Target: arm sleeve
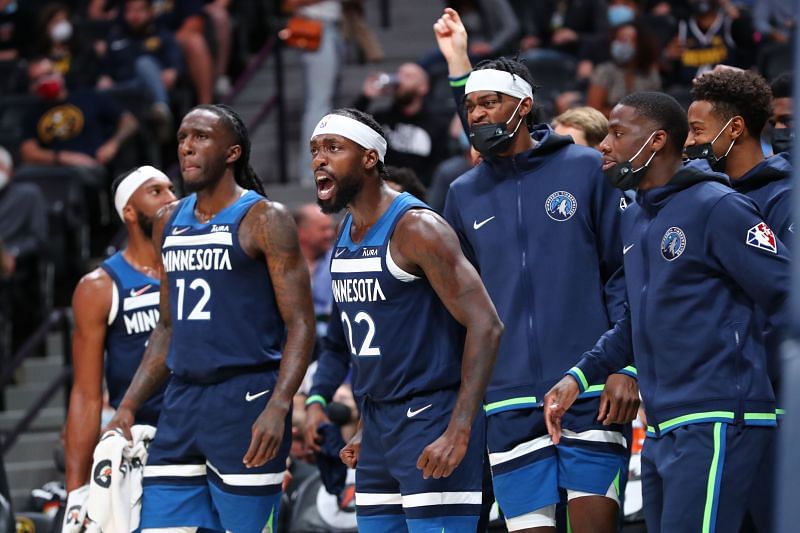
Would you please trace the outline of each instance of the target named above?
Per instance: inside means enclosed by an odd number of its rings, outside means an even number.
[[[322,348],[319,356],[317,368],[306,404],[319,403],[325,406],[329,403],[338,387],[345,381],[350,365],[350,355],[341,320],[335,303],[328,323],[327,333],[321,342]]]
[[[711,210],[706,228],[705,246],[711,259],[712,267],[728,276],[764,311],[771,325],[781,333],[790,325],[787,304],[791,273],[790,260],[787,248],[773,233],[763,220],[752,200],[738,193],[731,193],[722,198]]]
[[[479,273],[480,270],[474,250],[468,240],[464,231],[464,227],[457,204],[456,194],[451,186],[445,200],[445,204],[443,212],[443,216],[455,231],[459,239],[462,250],[465,256],[476,269]]]
[[[449,82],[451,90],[456,106],[458,116],[462,123],[465,132],[469,132],[469,125],[467,121],[466,113],[464,107],[465,87],[470,74],[468,73],[456,78],[449,77]]]
[[[792,226],[792,219],[791,212],[792,206],[791,193],[787,190],[786,193],[781,195],[770,208],[768,217],[773,230],[782,243],[787,247],[787,250],[791,250],[794,230]]]
[[[581,393],[585,392],[591,383],[604,382],[608,375],[616,372],[620,369],[626,369],[624,373],[635,376],[635,370],[631,371],[628,367],[633,364],[633,354],[630,310],[626,305],[621,319],[598,340],[594,348],[584,354],[577,364],[566,373],[572,376],[578,382]]]
[[[599,167],[592,176],[597,188],[595,197],[594,216],[594,227],[601,278],[604,283],[604,296],[609,320],[612,324],[622,318],[624,305],[626,301],[626,293],[623,269],[623,246],[621,238],[621,222],[623,207],[624,192],[612,187],[605,178]]]
[[[509,3],[505,0],[481,0],[480,4],[486,18],[490,23],[489,33],[491,36],[489,43],[494,53],[499,53],[512,45],[515,38],[519,35],[520,29],[520,25],[516,16]]]

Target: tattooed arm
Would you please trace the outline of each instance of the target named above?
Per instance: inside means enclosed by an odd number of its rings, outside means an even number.
[[[438,439],[426,447],[416,463],[425,478],[432,477],[437,478],[449,476],[462,460],[467,449],[471,428],[483,398],[494,364],[503,326],[477,272],[463,254],[455,231],[438,215],[428,210],[411,210],[398,223],[391,245],[391,253],[400,268],[423,275],[429,282],[452,316],[467,329],[462,360],[461,383],[448,427]]]
[[[279,311],[287,329],[287,338],[282,355],[279,374],[272,396],[265,409],[252,426],[252,436],[250,445],[243,459],[248,468],[261,466],[277,455],[282,440],[286,418],[294,396],[302,381],[309,364],[315,336],[315,322],[310,287],[310,278],[307,265],[300,251],[294,220],[284,206],[275,202],[263,201],[253,206],[244,219],[240,231],[240,240],[245,251],[252,256],[262,256],[266,262]]]
[[[108,429],[118,428],[122,429],[127,439],[131,438],[130,430],[135,418],[135,414],[139,407],[163,385],[168,378],[170,372],[166,364],[166,360],[172,333],[171,317],[169,305],[169,284],[161,262],[161,242],[164,228],[178,203],[174,203],[162,208],[158,213],[154,222],[153,235],[153,243],[156,248],[158,264],[162,266],[160,289],[160,316],[157,324],[150,336],[141,362],[113,418],[109,424]]]

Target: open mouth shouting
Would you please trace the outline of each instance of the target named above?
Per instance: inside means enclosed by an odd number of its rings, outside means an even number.
[[[315,174],[315,180],[317,191],[317,196],[319,200],[326,201],[332,199],[336,184],[334,180],[329,173],[318,169]]]

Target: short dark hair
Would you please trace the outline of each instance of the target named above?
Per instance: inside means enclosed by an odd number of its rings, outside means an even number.
[[[473,70],[493,69],[511,73],[513,75],[518,76],[530,84],[534,91],[538,88],[534,82],[529,68],[523,63],[517,60],[511,59],[505,57],[501,57],[496,59],[487,59],[480,62],[475,66]],[[534,123],[534,112],[532,107],[531,111],[526,117],[526,123],[530,131]]]
[[[339,108],[330,113],[348,117],[368,126],[386,140],[386,136],[384,130],[371,114],[352,108]],[[378,161],[376,167],[381,178],[385,180],[388,177],[386,167],[384,162]]]
[[[263,183],[250,164],[251,143],[247,128],[241,116],[232,108],[224,104],[201,104],[192,109],[200,109],[209,111],[218,116],[234,138],[234,143],[241,146],[241,155],[234,164],[234,178],[237,184],[246,189],[254,190],[262,195],[266,196]]]
[[[423,201],[426,201],[426,188],[413,169],[406,167],[402,167],[388,166],[386,180],[398,184],[404,192],[408,192]]]
[[[778,76],[772,81],[771,86],[772,95],[773,99],[782,98],[793,98],[793,76],[791,72],[786,72]]]
[[[692,95],[695,100],[711,102],[713,111],[723,120],[727,121],[738,115],[743,117],[746,128],[751,137],[759,138],[760,134],[771,114],[772,92],[765,79],[759,75],[749,71],[729,70],[724,70],[718,72],[708,73],[699,77],[694,83],[692,90]]]
[[[639,114],[656,123],[659,129],[663,129],[667,134],[674,153],[678,154],[682,153],[684,144],[688,135],[688,119],[685,111],[674,97],[660,92],[638,92],[623,97],[618,104],[631,107]]]

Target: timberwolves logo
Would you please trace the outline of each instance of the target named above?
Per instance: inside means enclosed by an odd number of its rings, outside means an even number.
[[[103,488],[108,488],[111,483],[111,479],[112,469],[110,460],[101,460],[94,469],[93,478],[96,484]]]
[[[686,246],[686,238],[684,233],[679,227],[670,227],[663,236],[661,243],[661,255],[668,261],[672,261],[678,258],[683,252]]]
[[[552,219],[559,222],[568,220],[574,215],[577,209],[577,202],[574,196],[568,192],[564,191],[556,191],[547,198],[545,205],[545,209],[548,216]]]

